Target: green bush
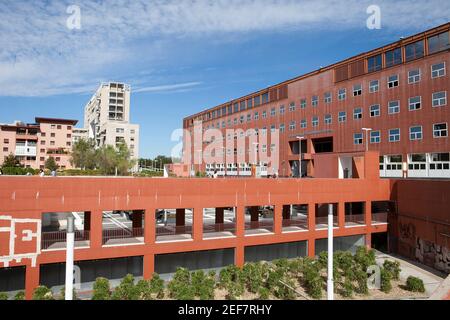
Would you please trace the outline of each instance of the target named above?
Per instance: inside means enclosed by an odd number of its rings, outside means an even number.
[[[25,300],[25,293],[24,291],[21,291],[17,292],[15,296],[14,295],[14,300]]]
[[[343,297],[351,298],[353,295],[353,285],[350,279],[346,278],[341,285],[341,290],[340,292]]]
[[[221,270],[219,274],[219,284],[221,288],[227,288],[227,287],[230,283],[239,282],[240,284],[244,284],[244,281],[243,272],[241,269],[234,265],[230,265]]]
[[[411,276],[410,275],[407,279],[406,284],[406,289],[409,291],[413,292],[417,292],[424,293],[425,291],[423,280],[419,278]]]
[[[268,300],[270,296],[270,291],[269,289],[265,287],[261,287],[259,290],[258,295],[259,293],[259,299],[262,300]]]
[[[178,300],[194,300],[195,296],[195,290],[191,283],[191,274],[187,269],[183,268],[178,268],[172,280],[169,282],[168,287],[169,293],[171,298]]]
[[[160,274],[154,273],[152,278],[149,282],[150,286],[150,290],[152,294],[156,295],[156,298],[159,299],[163,299],[164,297],[164,293],[165,287],[164,280],[161,279],[159,275]]]
[[[63,286],[60,291],[60,298],[61,300],[65,300],[65,286]],[[77,294],[75,289],[73,289],[72,298],[72,300],[76,300],[78,299]]]
[[[0,293],[0,299],[1,301],[8,300],[9,298],[8,294],[1,292]]]
[[[214,299],[215,279],[215,273],[211,273],[208,275],[205,274],[203,270],[199,270],[192,273],[191,278],[191,284],[194,289],[195,295],[202,300],[210,300]]]
[[[244,292],[244,286],[242,283],[238,282],[232,282],[228,284],[227,287],[228,292],[226,298],[228,300],[236,300],[242,296]]]
[[[92,300],[110,300],[111,298],[111,292],[109,280],[105,278],[97,278],[93,286],[93,293]]]
[[[381,279],[381,291],[385,293],[389,293],[392,289],[392,285],[391,282],[392,276],[390,272],[384,268],[382,268],[381,271],[380,275]]]
[[[258,293],[260,289],[264,284],[266,276],[265,266],[261,263],[248,263],[244,265],[242,271],[242,275],[244,279],[246,287],[250,293]]]
[[[2,170],[4,175],[13,175],[17,176],[30,174],[32,175],[36,175],[39,171],[31,168],[15,167],[3,167]]]
[[[303,271],[303,281],[305,288],[307,292],[312,298],[316,299],[320,299],[322,296],[323,280],[320,274],[320,271],[317,265],[312,264],[308,263],[310,264],[306,265]]]
[[[130,274],[129,274],[123,278],[119,286],[115,288],[115,289],[111,296],[112,300],[138,300],[139,297],[138,294],[136,287],[134,283],[134,276]]]
[[[100,171],[96,170],[85,170],[73,169],[70,169],[62,171],[58,174],[61,176],[101,176],[102,174]]]
[[[401,269],[400,266],[400,262],[396,261],[393,261],[385,260],[383,266],[384,269],[388,272],[389,272],[393,280],[399,280],[400,276]]]
[[[357,287],[356,285],[355,290],[357,293],[366,295],[369,293],[368,286],[367,282],[368,278],[366,271],[359,269],[353,273],[354,276],[351,278],[354,279],[357,283]]]
[[[369,266],[374,265],[376,265],[375,253],[373,250],[369,250],[364,246],[360,246],[362,247],[358,247],[356,253],[354,257],[354,261],[359,265],[364,272],[366,272]]]
[[[53,294],[51,290],[45,286],[39,286],[34,290],[32,299],[35,300],[54,300]]]

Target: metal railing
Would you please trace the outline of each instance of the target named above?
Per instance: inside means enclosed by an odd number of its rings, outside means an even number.
[[[265,230],[272,232],[274,227],[273,225],[273,221],[251,221],[245,223],[245,230],[266,229]]]
[[[42,232],[41,237],[41,249],[43,250],[47,250],[53,245],[57,243],[64,243],[64,245],[67,241],[67,231],[63,230],[64,231],[46,232]],[[79,231],[75,231],[75,246],[77,245],[76,242],[89,241],[90,239],[90,231],[88,230],[85,231],[83,230]]]
[[[142,228],[118,228],[116,229],[107,229],[103,230],[102,235],[102,241],[103,245],[107,243],[107,242],[111,240],[124,239],[128,239],[135,238],[144,237],[144,229]]]
[[[364,225],[365,223],[365,215],[363,214],[353,214],[349,215],[345,215],[345,223],[354,224]]]
[[[209,233],[226,232],[230,232],[234,234],[236,230],[236,224],[234,223],[225,223],[221,224],[217,223],[219,224],[207,224],[203,225],[203,233]]]
[[[156,228],[156,236],[170,236],[186,234],[192,234],[192,226],[182,226],[168,225],[166,226],[161,226]]]
[[[320,225],[324,225],[328,226],[328,217],[326,216],[324,217],[317,217],[315,218],[316,222],[316,227]],[[333,216],[333,224],[334,226],[338,226],[338,218],[337,216]]]
[[[372,213],[372,223],[387,223],[388,221],[388,213],[386,212],[381,212],[379,213]]]
[[[299,227],[303,228],[308,229],[308,219],[306,218],[298,218],[292,217],[289,219],[284,219],[282,222],[282,226],[283,228],[292,227]]]

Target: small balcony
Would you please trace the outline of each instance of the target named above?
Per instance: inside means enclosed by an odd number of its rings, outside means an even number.
[[[67,244],[67,231],[63,230],[65,231],[42,232],[41,237],[41,250],[61,250],[66,248]],[[74,248],[85,248],[90,246],[90,230],[75,230],[75,239]]]
[[[144,243],[144,218],[145,214],[143,210],[136,210],[132,211],[107,211],[103,212],[102,233],[102,246],[113,246],[136,245]]]

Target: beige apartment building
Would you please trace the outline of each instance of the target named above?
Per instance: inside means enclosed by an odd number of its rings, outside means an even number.
[[[102,83],[85,107],[84,120],[84,129],[76,129],[77,131],[74,141],[83,138],[89,138],[94,140],[96,147],[100,147],[104,145],[109,145],[116,146],[120,143],[126,143],[129,148],[132,159],[139,159],[139,125],[130,123],[130,100],[131,90],[130,86],[123,83],[109,82],[111,83]]]

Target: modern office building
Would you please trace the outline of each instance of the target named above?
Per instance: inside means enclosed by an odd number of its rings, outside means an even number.
[[[380,152],[380,177],[450,177],[450,144],[449,131],[450,109],[448,104],[450,88],[449,68],[450,58],[450,22],[427,31],[401,39],[388,45],[381,47],[237,99],[185,118],[182,126],[194,135],[194,124],[200,120],[204,130],[213,128],[223,130],[225,139],[234,139],[224,134],[227,129],[255,130],[259,138],[277,129],[280,135],[278,176],[298,176],[301,157],[301,174],[316,175],[312,154],[332,152],[353,152],[367,149]],[[245,163],[221,161],[202,165],[201,170],[218,170],[219,174],[246,176],[249,172],[251,147],[247,143]],[[194,145],[185,147],[185,152],[194,159],[198,151]],[[270,152],[271,144],[263,142],[258,145],[259,150]],[[238,150],[226,147],[226,155],[236,155]],[[258,163],[259,171],[265,171],[266,163]],[[209,146],[205,142],[203,150]],[[350,166],[348,174],[353,170]]]
[[[130,123],[130,99],[131,89],[129,85],[121,83],[110,82],[110,83],[102,83],[85,107],[84,118],[84,129],[87,130],[87,137],[94,140],[97,147],[108,145],[116,146],[120,143],[126,143],[130,151],[131,159],[139,159],[139,125]],[[86,137],[86,132],[78,132],[84,137]]]
[[[62,169],[67,169],[71,168],[70,159],[70,152],[72,148],[72,133],[73,127],[77,124],[78,120],[43,118],[37,117],[34,124],[27,124],[17,121],[13,124],[0,126],[0,166],[6,157],[11,154],[15,155],[16,157],[24,167],[36,169],[44,168],[45,162],[49,157],[53,157],[58,165]]]

